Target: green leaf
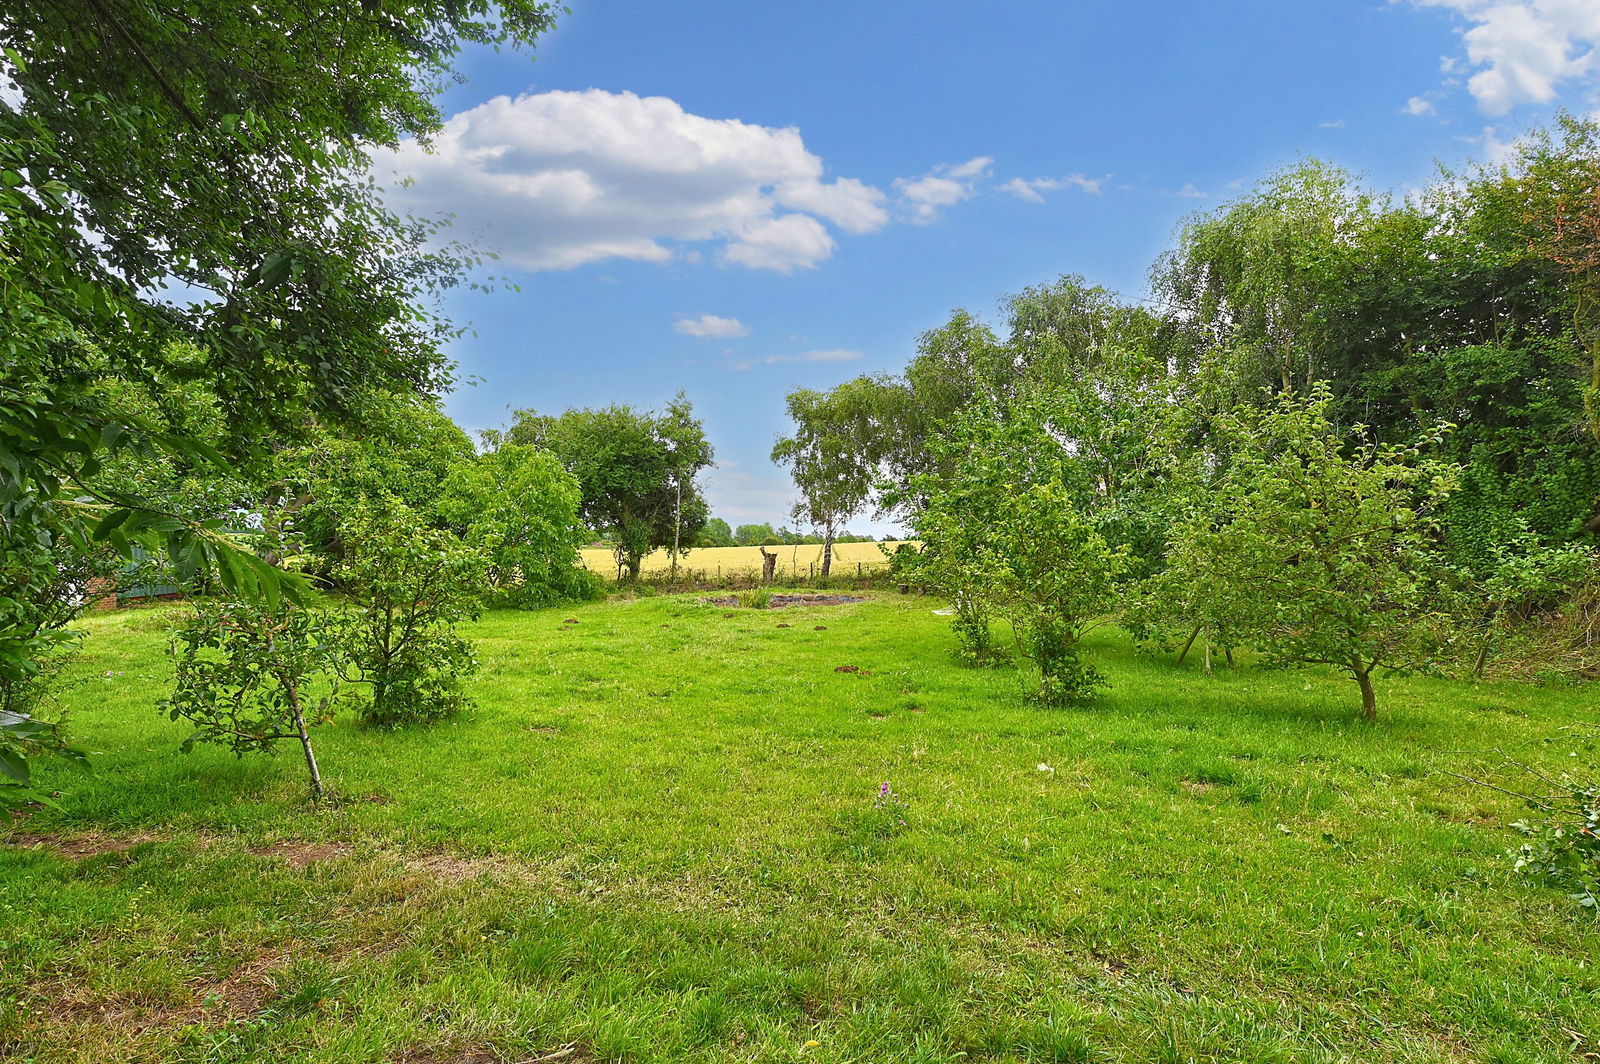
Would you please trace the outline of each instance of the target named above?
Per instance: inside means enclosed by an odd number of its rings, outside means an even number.
[[[0,773],[23,785],[29,784],[30,780],[29,767],[25,758],[15,749],[0,746]]]

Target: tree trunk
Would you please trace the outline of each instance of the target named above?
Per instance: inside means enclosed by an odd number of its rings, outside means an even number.
[[[627,559],[628,583],[636,583],[639,581],[642,562],[642,557],[636,554],[630,554]]]
[[[324,790],[318,766],[305,721],[297,687],[289,687],[288,693],[297,735],[301,743],[308,770],[312,795],[315,802],[320,804],[324,798]]]
[[[824,549],[822,557],[821,575],[825,579],[829,576],[832,562],[834,536],[835,532],[833,520],[830,518],[824,525]]]
[[[763,548],[758,548],[763,558],[763,570],[762,579],[764,584],[770,584],[774,582],[776,565],[778,558],[777,552],[769,552]]]
[[[1211,645],[1209,638],[1204,642],[1203,653],[1204,674],[1208,675],[1212,675],[1213,671]]]
[[[1176,661],[1176,665],[1181,666],[1201,631],[1203,625],[1197,624],[1194,628],[1181,650]]]
[[[1485,631],[1476,655],[1471,675],[1476,679],[1482,678],[1493,639],[1500,610],[1497,604],[1491,607],[1485,622]]]
[[[1364,720],[1373,721],[1377,720],[1376,696],[1370,677],[1373,666],[1368,665],[1364,668],[1353,666],[1354,675],[1362,694],[1362,715]]]

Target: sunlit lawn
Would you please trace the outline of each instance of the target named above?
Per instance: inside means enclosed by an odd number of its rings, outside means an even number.
[[[1517,802],[1443,774],[1484,764],[1498,747],[1550,758],[1572,747],[1561,726],[1595,716],[1593,691],[1389,679],[1378,725],[1359,723],[1355,685],[1328,675],[1197,668],[1134,655],[1119,636],[1103,635],[1093,649],[1115,686],[1091,708],[1046,712],[1022,702],[1014,672],[957,667],[932,599],[886,595],[858,605],[766,612],[663,597],[489,617],[471,627],[483,659],[478,711],[451,725],[393,733],[365,731],[344,718],[316,734],[325,773],[342,798],[334,811],[310,812],[295,751],[237,762],[224,751],[176,752],[186,730],[155,711],[168,683],[163,609],[95,617],[68,696],[75,738],[95,752],[96,774],[48,765],[62,810],[37,812],[0,851],[0,1059],[23,1061],[951,1061],[1577,1061],[1600,1050],[1600,925],[1558,892],[1519,881],[1503,859]],[[873,806],[884,781],[903,799],[905,827]]]

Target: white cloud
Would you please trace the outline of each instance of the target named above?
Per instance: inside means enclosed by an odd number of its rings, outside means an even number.
[[[993,163],[992,157],[978,156],[964,163],[949,167],[946,172],[952,177],[959,179],[980,178],[986,175]]]
[[[1041,203],[1045,200],[1042,193],[1067,189],[1075,189],[1092,194],[1100,194],[1103,181],[1110,178],[1092,179],[1080,174],[1071,174],[1061,178],[1037,178],[1033,179],[1013,178],[1000,185],[999,190],[1029,202]]]
[[[1424,96],[1412,96],[1402,109],[1404,113],[1414,116],[1421,116],[1433,114],[1435,109],[1432,100]]]
[[[722,257],[725,261],[753,268],[764,268],[787,273],[795,267],[810,268],[832,255],[835,243],[822,224],[808,214],[790,213],[745,227],[737,240],[723,248]]]
[[[1472,24],[1463,36],[1468,63],[1476,70],[1467,83],[1482,112],[1498,115],[1524,103],[1548,103],[1555,99],[1563,82],[1574,79],[1591,79],[1600,69],[1600,4],[1593,0],[1407,0],[1415,6],[1445,8]],[[1458,69],[1455,63],[1445,63],[1442,68],[1447,75]]]
[[[987,175],[993,163],[992,157],[979,156],[960,164],[943,164],[918,178],[899,178],[892,182],[911,220],[920,224],[928,224],[938,219],[941,210],[971,197],[974,193],[976,183]]]
[[[734,370],[743,371],[762,365],[801,362],[841,362],[858,360],[863,357],[862,352],[849,349],[826,349],[824,350],[811,350],[796,354],[781,354],[736,362],[733,366]]]
[[[391,205],[426,217],[454,213],[458,236],[500,253],[508,264],[525,269],[566,269],[612,257],[648,262],[693,261],[701,252],[691,245],[710,244],[724,263],[782,271],[811,267],[826,259],[836,246],[824,222],[854,234],[874,232],[888,222],[884,191],[849,177],[825,181],[823,161],[806,149],[798,130],[692,115],[671,99],[592,89],[495,98],[452,117],[435,138],[432,154],[412,142],[374,158],[374,171],[382,180],[392,172],[415,180],[390,192]]]
[[[1206,198],[1208,194],[1198,188],[1191,182],[1190,182],[1177,191],[1176,196],[1184,198]]]
[[[1346,125],[1346,120],[1341,118],[1319,123],[1319,128],[1328,129],[1343,129]]]
[[[749,332],[748,328],[736,318],[726,318],[711,314],[703,314],[696,318],[680,317],[674,324],[673,329],[678,333],[699,338],[734,338],[746,336]]]
[[[1482,152],[1482,162],[1490,166],[1497,166],[1508,161],[1519,146],[1518,138],[1502,140],[1499,136],[1495,127],[1484,127],[1479,136],[1460,138],[1476,146]]]
[[[858,234],[876,231],[887,222],[887,213],[882,204],[886,197],[882,191],[852,178],[839,178],[827,185],[815,180],[788,181],[778,185],[775,191],[777,201],[784,206],[822,216],[847,232]]]

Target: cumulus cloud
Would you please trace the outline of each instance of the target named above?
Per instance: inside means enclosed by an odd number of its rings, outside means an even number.
[[[1600,4],[1592,0],[1406,0],[1414,6],[1444,8],[1472,24],[1463,36],[1468,63],[1475,71],[1466,84],[1483,112],[1499,115],[1522,103],[1549,103],[1557,96],[1561,83],[1575,79],[1592,79],[1600,69]],[[1442,65],[1447,74],[1457,69],[1455,62]]]
[[[917,178],[898,178],[892,183],[900,197],[901,205],[908,213],[911,220],[920,224],[928,224],[936,220],[943,209],[971,197],[974,193],[977,182],[987,175],[993,163],[992,157],[979,156],[960,164],[946,164],[938,166],[928,173]]]
[[[1191,182],[1186,184],[1174,194],[1179,197],[1184,198],[1205,198],[1209,195]]]
[[[1319,128],[1328,129],[1343,129],[1347,124],[1345,119],[1341,118],[1325,121],[1319,123]]]
[[[1080,174],[1071,174],[1061,178],[1037,178],[1033,179],[1013,178],[1000,185],[999,190],[1029,202],[1040,203],[1045,202],[1042,193],[1068,189],[1074,189],[1095,195],[1101,192],[1103,179],[1092,179]]]
[[[780,354],[754,359],[743,360],[733,364],[734,370],[745,371],[760,365],[802,362],[840,362],[857,360],[863,357],[860,351],[845,349],[827,349],[823,350],[811,350],[796,354]]]
[[[1432,101],[1425,96],[1412,96],[1402,109],[1404,113],[1414,116],[1421,116],[1433,114],[1435,109]]]
[[[508,264],[530,270],[564,269],[612,258],[651,262],[695,260],[700,244],[724,263],[783,272],[818,265],[836,248],[827,225],[852,234],[871,233],[889,222],[884,191],[850,177],[825,180],[822,160],[807,150],[798,130],[692,115],[671,99],[591,89],[494,98],[450,118],[434,140],[431,154],[413,142],[374,158],[375,174],[413,179],[389,191],[391,205],[424,216],[455,215],[456,235],[500,253]]]
[[[823,225],[808,214],[789,213],[753,224],[743,229],[738,239],[723,248],[722,257],[724,261],[752,268],[763,268],[786,272],[796,267],[810,268],[829,257],[836,244]]]
[[[749,329],[736,318],[726,318],[711,314],[703,314],[695,318],[681,317],[675,322],[673,328],[678,333],[698,338],[736,338],[748,335]]]

